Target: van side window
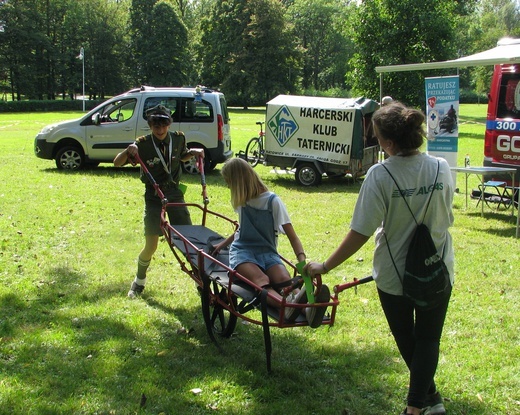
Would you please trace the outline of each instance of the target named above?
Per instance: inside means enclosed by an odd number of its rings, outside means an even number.
[[[136,99],[126,99],[112,102],[103,108],[100,114],[100,123],[116,123],[123,122],[129,119],[133,116],[135,109],[136,103]]]
[[[214,113],[212,105],[208,102],[203,100],[197,103],[194,99],[183,99],[181,105],[181,122],[206,122],[211,123],[214,119]]]
[[[497,111],[497,118],[518,118],[520,114],[519,102],[520,86],[519,82],[520,80],[520,73],[512,73],[510,74],[503,74],[500,87],[500,92]]]
[[[180,99],[175,97],[151,97],[146,99],[143,108],[143,112],[142,116],[146,121],[146,113],[149,109],[154,107],[158,105],[162,105],[170,110],[172,117],[173,121],[179,121],[178,116],[178,110]]]

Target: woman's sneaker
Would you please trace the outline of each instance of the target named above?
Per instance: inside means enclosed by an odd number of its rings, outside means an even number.
[[[327,307],[326,306],[322,307],[309,307],[305,309],[305,311],[308,323],[311,328],[315,328],[319,327],[322,323]],[[322,285],[319,294],[315,298],[315,303],[326,303],[330,302],[330,290],[326,285]]]
[[[286,298],[286,303],[291,303],[302,304],[307,303],[307,298],[306,291],[304,288],[296,292],[292,291]],[[302,308],[289,307],[285,306],[285,321],[288,323],[292,323],[296,320],[299,315],[303,310]]]
[[[127,294],[129,298],[135,298],[141,295],[145,287],[145,286],[140,285],[135,282],[133,282],[131,286],[131,288]]]
[[[425,403],[425,407],[422,410],[421,415],[445,415],[446,411],[443,403],[443,399],[439,392],[435,393],[427,396]]]

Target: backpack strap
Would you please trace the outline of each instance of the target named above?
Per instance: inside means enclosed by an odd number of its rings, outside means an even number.
[[[399,191],[400,196],[402,197],[416,224],[417,225],[419,225],[416,218],[407,201],[405,197],[403,192],[399,186],[393,175],[392,175],[387,167],[383,164],[381,164],[385,169],[393,180]],[[434,184],[427,203],[426,209],[423,216],[421,223],[423,223],[433,195],[434,190],[435,190],[438,178],[440,166],[440,162],[438,160],[437,170],[435,179]]]

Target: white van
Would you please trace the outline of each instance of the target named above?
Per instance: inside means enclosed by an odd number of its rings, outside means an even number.
[[[100,163],[111,163],[116,155],[139,137],[151,133],[145,117],[146,110],[159,104],[163,105],[172,111],[173,122],[170,130],[184,132],[188,147],[205,148],[205,170],[209,171],[232,156],[229,118],[224,94],[203,87],[191,88],[141,87],[112,98],[95,108],[79,119],[46,126],[37,135],[34,142],[34,150],[37,157],[45,159],[54,159],[58,169],[76,170],[86,166],[96,166]],[[194,160],[184,164],[185,170],[189,173],[196,173],[197,169]]]

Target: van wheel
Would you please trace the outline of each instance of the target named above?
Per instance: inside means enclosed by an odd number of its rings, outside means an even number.
[[[187,161],[182,163],[182,168],[185,173],[195,175],[200,173],[197,165],[197,161],[196,157],[192,157]],[[209,153],[205,150],[204,165],[204,172],[207,173],[214,169]]]
[[[78,170],[84,167],[85,162],[84,158],[83,151],[77,147],[73,146],[67,146],[62,148],[57,152],[56,157],[56,165],[58,169],[63,170]]]
[[[316,186],[320,184],[322,180],[322,176],[316,167],[313,163],[303,163],[298,165],[296,169],[295,178],[297,183],[304,186]]]

